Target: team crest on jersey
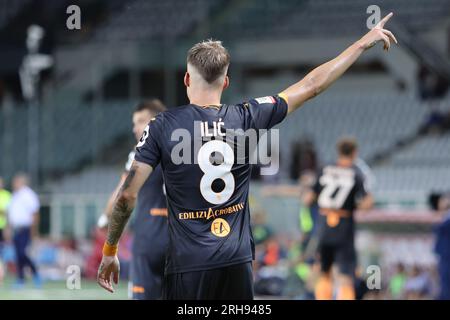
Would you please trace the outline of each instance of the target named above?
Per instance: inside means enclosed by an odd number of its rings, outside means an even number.
[[[230,232],[231,230],[229,225],[227,221],[221,218],[218,218],[214,220],[211,225],[211,230],[212,234],[218,237],[223,237],[227,236]]]
[[[274,97],[270,96],[268,96],[264,97],[256,98],[255,101],[259,103],[257,104],[265,104],[269,103],[273,104],[277,102],[275,101]]]

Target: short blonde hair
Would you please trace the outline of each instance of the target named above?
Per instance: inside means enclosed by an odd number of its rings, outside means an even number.
[[[230,62],[230,56],[228,50],[223,46],[221,41],[215,41],[210,39],[196,44],[188,51],[187,59],[187,63],[195,67],[202,77],[207,83],[211,84],[221,76],[225,75]]]

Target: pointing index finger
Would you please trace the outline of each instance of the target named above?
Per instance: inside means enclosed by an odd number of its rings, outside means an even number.
[[[383,28],[384,26],[387,22],[393,15],[393,12],[391,12],[381,20],[378,24],[379,27]]]

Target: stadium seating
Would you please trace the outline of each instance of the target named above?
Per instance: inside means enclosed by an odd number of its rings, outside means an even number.
[[[140,41],[166,37],[177,37],[188,34],[200,21],[205,20],[209,12],[216,7],[225,1],[187,0],[182,2],[174,0],[155,0],[149,1],[141,0],[137,0],[126,5],[124,9],[112,16],[106,24],[98,29],[94,37],[93,41]]]
[[[0,3],[0,29],[8,23],[19,11],[24,6],[32,0],[14,0],[16,1],[1,0]]]
[[[290,0],[277,2],[268,0],[262,1],[246,1],[242,6],[237,7],[237,11],[232,18],[227,20],[223,25],[216,25],[215,31],[220,38],[232,38],[236,33],[241,37],[260,37],[275,36],[279,37],[297,35],[309,37],[342,35],[347,34],[361,34],[365,29],[367,16],[363,15],[369,5],[375,4],[371,0],[337,0],[332,2],[324,0],[307,1],[303,0]],[[396,18],[397,22],[404,24],[412,31],[426,30],[448,16],[450,5],[447,0],[433,0],[424,2],[420,0],[406,0],[392,1],[382,0],[375,3],[385,11],[402,12]],[[334,27],[339,24],[339,28]]]
[[[336,139],[343,135],[352,135],[358,138],[360,146],[360,156],[364,159],[369,159],[378,152],[391,146],[397,141],[414,133],[417,129],[427,113],[427,108],[418,102],[414,97],[398,95],[391,95],[367,94],[362,95],[354,94],[329,94],[307,103],[303,109],[287,119],[280,127],[281,135],[287,136],[289,141],[293,142],[304,136],[310,136],[318,149],[319,158],[326,162],[332,161],[336,156],[335,147]]]
[[[335,147],[336,139],[343,135],[352,135],[358,139],[360,147],[360,156],[366,160],[370,160],[379,152],[391,148],[403,139],[415,134],[429,111],[425,103],[421,103],[414,97],[398,95],[371,95],[364,94],[364,96],[353,95],[349,96],[327,95],[307,104],[302,111],[297,113],[280,126],[281,136],[288,136],[287,141],[293,142],[304,136],[310,137],[316,145],[319,157],[325,164],[335,158]],[[423,137],[415,144],[406,149],[395,152],[391,158],[373,168],[376,181],[375,194],[382,198],[387,197],[391,200],[415,199],[419,203],[424,204],[430,190],[441,191],[450,191],[450,135],[445,135],[441,137]],[[450,99],[441,101],[441,107],[450,106]],[[289,148],[290,144],[284,144],[284,149]]]
[[[124,102],[118,101],[117,102],[94,106],[86,105],[67,105],[62,108],[55,108],[52,112],[54,131],[48,133],[53,135],[50,137],[43,136],[43,141],[53,140],[53,150],[49,153],[53,155],[46,158],[44,154],[42,160],[49,168],[65,170],[76,167],[79,162],[86,158],[90,159],[95,158],[102,148],[112,144],[117,137],[130,134],[131,121],[123,121],[123,119],[131,119],[131,115],[133,103],[129,101]],[[58,135],[53,134],[56,132],[76,132],[76,134]]]
[[[450,144],[450,135],[437,135],[435,136],[431,136],[423,137],[412,146],[405,150],[401,150],[393,155],[392,160],[392,164],[395,166],[406,166],[411,167],[419,165],[424,166],[434,166],[436,167],[450,165],[450,152],[449,148]]]
[[[81,192],[87,194],[98,194],[102,195],[107,194],[112,191],[117,184],[123,167],[111,166],[113,167],[103,167],[101,168],[95,167],[87,169],[80,173],[67,176],[62,180],[53,184],[52,189],[56,192],[63,194],[76,194]]]
[[[101,150],[115,143],[118,138],[129,137],[132,142],[131,125],[131,117],[133,101],[117,101],[113,103],[91,105],[87,104],[68,104],[61,106],[42,106],[40,113],[41,128],[39,138],[40,156],[40,165],[44,174],[50,174],[54,172],[68,172],[90,163],[95,159],[101,157]],[[19,107],[12,110],[8,119],[7,117],[9,133],[0,140],[0,149],[3,154],[15,154],[13,163],[7,158],[1,158],[4,178],[10,178],[10,175],[19,170],[26,170],[27,166],[28,131],[23,129],[28,120],[27,108]],[[21,141],[20,148],[17,147],[17,143],[13,143],[11,139],[15,141]],[[6,125],[2,120],[0,129]]]

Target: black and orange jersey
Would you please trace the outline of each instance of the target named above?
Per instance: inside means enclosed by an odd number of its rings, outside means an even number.
[[[248,196],[251,170],[251,151],[245,134],[250,130],[269,129],[283,120],[287,113],[287,102],[278,96],[268,96],[239,104],[204,107],[192,104],[174,108],[160,114],[151,121],[136,149],[136,160],[148,164],[154,168],[160,163],[163,172],[168,202],[169,240],[169,248],[166,266],[166,274],[212,269],[251,261],[254,256],[254,247],[250,224]]]
[[[339,242],[346,239],[353,239],[354,235],[354,224],[353,213],[357,206],[360,199],[368,194],[364,181],[364,175],[357,166],[345,167],[335,164],[324,167],[320,172],[314,188],[317,198],[317,203],[319,207],[319,215],[317,221],[321,237],[323,242],[331,242],[329,243]]]

